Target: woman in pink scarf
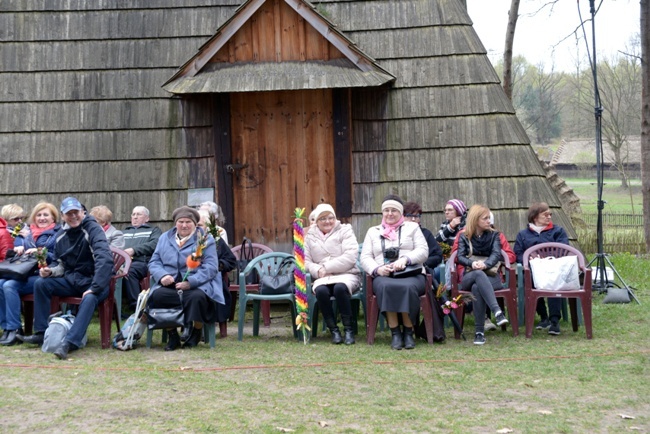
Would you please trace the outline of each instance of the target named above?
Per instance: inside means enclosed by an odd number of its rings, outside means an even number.
[[[415,348],[414,327],[418,322],[420,307],[420,296],[424,294],[426,281],[423,266],[421,273],[413,276],[400,278],[393,277],[393,272],[403,270],[409,265],[422,265],[428,257],[428,245],[418,223],[403,220],[403,202],[398,196],[388,195],[382,204],[382,223],[369,229],[365,237],[360,259],[363,270],[373,277],[373,290],[377,298],[380,312],[385,315],[392,334],[391,347],[396,350]],[[402,324],[400,329],[400,316]]]

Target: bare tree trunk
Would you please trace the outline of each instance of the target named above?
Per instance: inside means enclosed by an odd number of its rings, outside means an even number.
[[[512,69],[513,47],[515,31],[518,18],[518,13],[520,0],[512,0],[508,18],[503,59],[503,87],[506,94],[509,99],[512,100],[512,89],[513,85],[512,78]]]
[[[641,132],[641,166],[642,188],[645,242],[646,244],[646,251],[650,253],[650,66],[648,62],[650,51],[650,13],[649,4],[650,0],[640,0],[640,26],[642,61],[642,109]]]

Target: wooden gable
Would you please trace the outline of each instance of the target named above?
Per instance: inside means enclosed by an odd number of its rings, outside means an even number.
[[[262,91],[322,89],[361,87],[375,87],[394,81],[395,77],[381,67],[371,58],[360,50],[307,2],[300,0],[249,0],[242,5],[229,21],[225,23],[209,41],[164,84],[163,89],[176,94],[249,92]]]

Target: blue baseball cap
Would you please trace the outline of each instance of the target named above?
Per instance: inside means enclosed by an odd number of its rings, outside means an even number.
[[[72,197],[67,197],[62,201],[60,209],[63,214],[65,214],[72,210],[82,210],[83,208],[81,204],[76,198]]]

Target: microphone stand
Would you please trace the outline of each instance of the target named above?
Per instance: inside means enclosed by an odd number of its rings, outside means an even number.
[[[603,219],[602,214],[605,202],[602,197],[604,181],[603,162],[602,127],[602,114],[603,110],[598,89],[596,57],[595,16],[596,12],[595,7],[595,0],[589,0],[592,26],[592,59],[591,63],[594,85],[595,142],[596,150],[597,194],[597,247],[598,251],[595,257],[589,262],[588,267],[590,267],[596,262],[596,271],[595,275],[596,279],[593,286],[599,293],[607,292],[609,288],[618,287],[614,282],[610,282],[606,270],[606,265],[608,265],[631,297],[640,305],[640,302],[632,290],[622,278],[610,260],[607,254],[604,253],[603,242]]]

